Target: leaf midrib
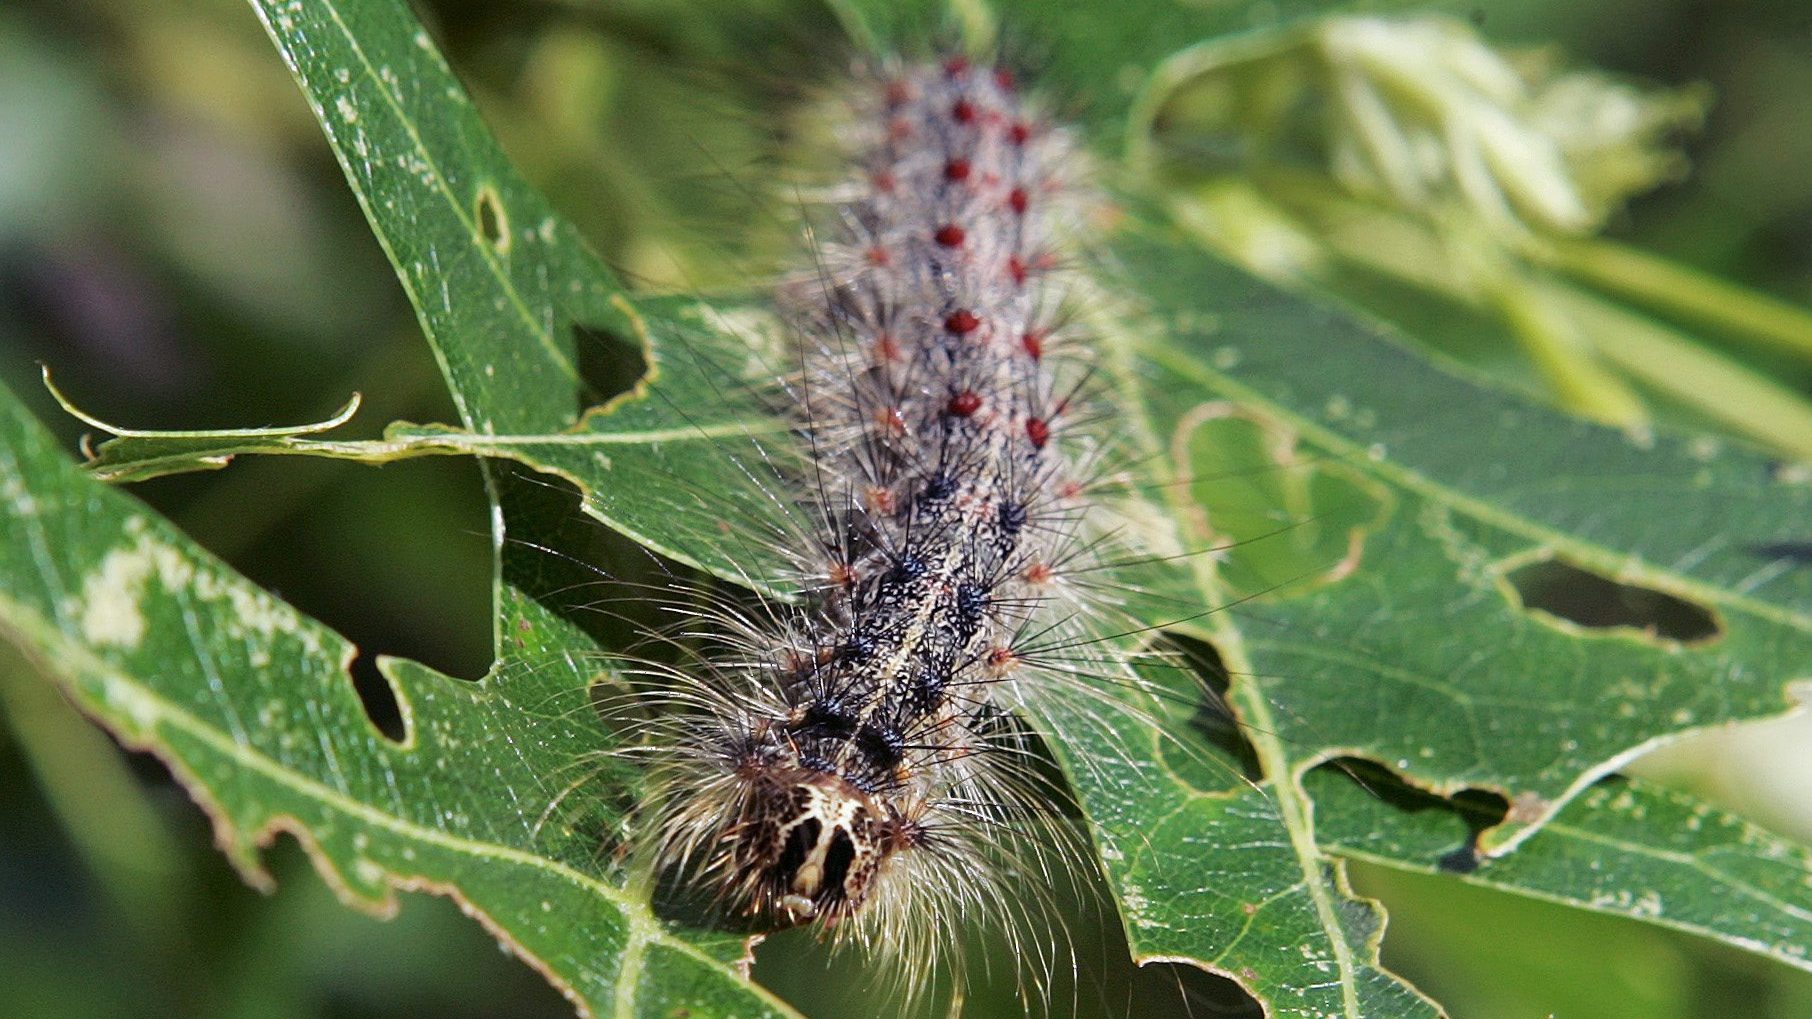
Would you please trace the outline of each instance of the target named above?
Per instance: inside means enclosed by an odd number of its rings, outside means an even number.
[[[1307,893],[1338,970],[1343,1013],[1350,1019],[1362,1019],[1358,996],[1359,970],[1336,908],[1324,867],[1333,865],[1314,837],[1312,806],[1298,781],[1299,769],[1293,767],[1261,691],[1253,683],[1234,681],[1228,693],[1239,702],[1244,724],[1242,728],[1258,756],[1262,772],[1267,779],[1298,866],[1301,887]],[[1106,373],[1113,378],[1147,451],[1163,449],[1130,363],[1140,343],[1111,321],[1101,321],[1099,331]],[[1225,614],[1215,613],[1212,626],[1217,648],[1234,676],[1251,670],[1245,660],[1243,635]],[[1189,561],[1192,583],[1208,605],[1225,595],[1213,557],[1191,556]],[[1183,494],[1161,455],[1146,456],[1144,460],[1166,477],[1160,487],[1170,508],[1167,520],[1188,520]]]

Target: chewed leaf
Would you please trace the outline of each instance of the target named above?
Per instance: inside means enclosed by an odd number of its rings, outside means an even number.
[[[0,394],[0,470],[11,509],[0,521],[0,629],[60,681],[77,704],[126,743],[162,757],[210,815],[221,847],[249,882],[268,885],[259,850],[284,831],[303,841],[320,873],[348,903],[383,915],[394,911],[398,889],[448,894],[590,1014],[641,1014],[637,1002],[684,1003],[701,1014],[783,1014],[734,974],[734,940],[680,937],[655,920],[646,898],[598,853],[621,809],[601,800],[585,823],[542,816],[584,756],[610,744],[589,706],[584,636],[533,602],[517,599],[514,651],[483,683],[454,680],[405,661],[382,661],[408,728],[402,745],[387,740],[367,718],[346,670],[356,650],[346,641],[232,572],[132,499],[82,475],[8,394]]]
[[[470,165],[491,155],[474,125],[462,130],[460,146],[437,146],[438,130],[377,131],[387,123],[466,121],[469,109],[416,109],[424,97],[444,95],[445,70],[424,37],[375,14],[376,4],[361,8],[362,23],[273,14],[273,36],[292,58],[379,233],[385,239],[442,360],[472,441],[578,483],[590,511],[652,548],[744,583],[772,584],[761,550],[774,509],[775,443],[761,441],[772,414],[752,416],[746,359],[734,356],[739,342],[760,352],[747,331],[725,330],[729,317],[675,301],[626,300],[565,227],[501,165]],[[1112,740],[1091,747],[1079,720],[1075,742],[1058,750],[1097,826],[1100,854],[1133,919],[1138,949],[1183,958],[1225,969],[1288,1014],[1359,1013],[1390,999],[1393,1014],[1434,1009],[1375,968],[1376,912],[1351,901],[1308,837],[1303,803],[1293,795],[1281,817],[1261,800],[1235,816],[1252,828],[1228,834],[1241,843],[1292,847],[1272,860],[1237,854],[1223,863],[1243,879],[1225,892],[1266,915],[1253,927],[1237,912],[1210,926],[1177,925],[1177,909],[1198,916],[1209,903],[1146,899],[1137,888],[1190,889],[1204,860],[1177,847],[1196,841],[1186,825],[1167,829],[1156,843],[1144,831],[1150,814],[1185,808],[1199,794],[1163,780],[1137,783],[1151,794],[1127,805],[1128,779],[1139,779],[1143,762],[1115,755]],[[575,391],[573,332],[564,322],[647,340],[651,375],[644,387],[575,423],[566,410]],[[495,209],[513,222],[544,222],[504,254],[481,235],[464,199],[466,183],[483,178]],[[334,116],[343,99],[357,115]],[[392,166],[420,168],[419,175],[394,173]],[[1276,933],[1250,939],[1247,929]],[[1291,918],[1274,928],[1272,913]]]
[[[1665,437],[1644,449],[1613,430],[1583,423],[1449,374],[1372,327],[1295,299],[1157,233],[1129,240],[1119,249],[1153,305],[1175,317],[1166,343],[1147,345],[1150,408],[1159,422],[1181,422],[1204,400],[1227,400],[1262,410],[1295,431],[1312,460],[1355,472],[1392,493],[1395,511],[1362,551],[1351,576],[1304,595],[1236,608],[1254,662],[1250,678],[1278,708],[1279,731],[1302,763],[1353,753],[1380,761],[1433,791],[1488,788],[1522,806],[1485,844],[1503,853],[1601,775],[1651,743],[1695,728],[1781,713],[1791,705],[1785,690],[1812,662],[1812,573],[1766,551],[1812,520],[1812,491],[1758,454]],[[1687,640],[1651,639],[1639,628],[1558,627],[1553,612],[1529,612],[1515,582],[1531,563],[1553,558],[1593,573],[1605,590],[1640,589],[1672,606],[1671,618],[1702,620]]]
[[[1516,852],[1497,860],[1479,860],[1472,846],[1479,831],[1496,823],[1503,814],[1473,799],[1449,802],[1400,786],[1374,769],[1332,765],[1312,771],[1306,781],[1317,802],[1320,835],[1339,854],[1395,867],[1463,875],[1469,882],[1715,937],[1803,969],[1812,969],[1812,856],[1806,849],[1689,795],[1618,777],[1607,779],[1580,796]]]
[[[135,429],[106,422],[80,409],[52,382],[50,366],[42,366],[42,383],[65,412],[110,437],[95,447],[92,435],[84,438],[83,446],[89,469],[100,479],[112,481],[137,481],[168,474],[221,469],[238,453],[287,451],[295,448],[296,439],[333,430],[349,421],[360,407],[361,395],[355,392],[341,408],[325,420],[300,425],[206,430],[155,430]]]
[[[1596,808],[1636,820],[1592,784],[1638,748],[1692,729],[1781,711],[1786,683],[1812,659],[1812,573],[1803,563],[1812,491],[1754,455],[1665,439],[1648,449],[1429,366],[1368,321],[1271,288],[1207,255],[1137,206],[1102,229],[1101,302],[1076,313],[1101,340],[1095,357],[1154,541],[1151,555],[1122,567],[1139,640],[1167,627],[1203,640],[1242,726],[1214,730],[1222,711],[1185,683],[1176,704],[1150,705],[1118,686],[1089,706],[1054,706],[1038,719],[1073,792],[1139,958],[1179,960],[1233,976],[1276,1015],[1433,1016],[1440,1009],[1380,967],[1381,911],[1346,888],[1339,853],[1423,866],[1430,840],[1383,801],[1367,816],[1313,767],[1335,757],[1381,762],[1418,794],[1488,788],[1510,809],[1464,831],[1475,860],[1507,852],[1553,817]],[[351,646],[235,576],[129,500],[82,476],[9,406],[0,422],[0,471],[14,507],[0,535],[0,628],[44,658],[103,725],[170,760],[214,815],[229,856],[258,881],[257,847],[278,829],[297,832],[347,899],[383,910],[399,887],[448,891],[592,1013],[754,1015],[784,1009],[738,976],[732,939],[657,919],[642,879],[600,848],[625,844],[625,805],[642,792],[635,768],[574,776],[612,741],[587,697],[600,649],[568,616],[530,556],[547,522],[523,511],[504,458],[571,481],[589,514],[668,558],[785,598],[791,579],[773,545],[794,512],[783,481],[798,450],[761,387],[787,372],[746,303],[631,295],[505,159],[430,38],[402,0],[304,4],[256,0],[419,315],[461,416],[458,425],[392,424],[381,441],[344,444],[300,430],[122,436],[100,451],[111,477],[146,477],[252,451],[381,460],[445,454],[484,456],[495,525],[497,666],[483,684],[462,684],[406,663],[385,663],[409,729],[400,747],[375,732],[344,677]],[[1083,116],[1113,188],[1112,147],[1140,77],[1199,34],[1243,27],[1248,11],[1142,0],[1119,4],[1002,2],[1043,36],[1051,86],[1101,98]],[[1646,591],[1710,622],[1694,637],[1639,622],[1594,628],[1528,593],[1531,564],[1562,563],[1616,590]],[[883,47],[920,48],[946,5],[840,0],[855,35]],[[1526,892],[1553,888],[1556,872],[1505,857],[1481,869]],[[628,352],[642,358],[628,391],[599,392],[587,365]],[[1685,925],[1736,942],[1733,924],[1715,915]]]
[[[1180,523],[1199,540],[1226,544],[1222,572],[1235,592],[1280,597],[1344,579],[1363,561],[1368,540],[1384,524],[1394,503],[1387,488],[1346,465],[1304,453],[1295,434],[1233,403],[1218,400],[1193,407],[1178,417],[1169,437],[1169,463],[1188,492]]]

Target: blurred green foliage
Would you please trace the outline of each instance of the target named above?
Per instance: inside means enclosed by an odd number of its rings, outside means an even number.
[[[236,0],[12,0],[0,18],[0,375],[74,444],[80,429],[44,398],[33,362],[50,361],[75,401],[142,428],[249,425],[318,419],[357,389],[368,399],[352,436],[392,419],[454,419],[412,314],[305,106],[246,5]],[[8,653],[0,670],[0,1014],[266,1016],[570,1014],[569,1006],[445,901],[413,896],[390,924],[340,908],[290,844],[275,854],[279,891],[268,900],[243,887],[209,846],[205,821],[153,760],[117,753]],[[804,0],[693,4],[653,0],[440,1],[422,9],[518,164],[626,275],[652,286],[692,289],[761,274],[780,235],[758,213],[785,189],[768,168],[796,125],[781,117],[802,81],[835,69],[820,44],[829,16]],[[1555,43],[1580,62],[1669,84],[1709,82],[1717,98],[1705,130],[1688,143],[1693,175],[1641,198],[1610,225],[1611,235],[1804,306],[1812,293],[1812,9],[1801,0],[1494,1],[1461,7],[1494,42]],[[162,479],[134,490],[239,569],[372,652],[406,655],[457,675],[478,676],[489,662],[485,522],[476,467],[454,459],[371,468],[289,459],[245,462],[222,474]],[[1786,1016],[1812,1014],[1812,978],[1660,930],[1369,868],[1358,879],[1393,911],[1385,959],[1463,1016]],[[1078,1005],[1083,1013],[1123,1013],[1146,992],[1173,999],[1179,976],[1159,968]],[[800,1001],[835,1002],[846,990],[783,966],[763,975]],[[1804,393],[1812,384],[1803,363],[1742,350],[1739,357]],[[1776,826],[1805,831],[1812,804]]]

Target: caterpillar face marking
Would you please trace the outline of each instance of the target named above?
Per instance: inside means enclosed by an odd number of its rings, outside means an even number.
[[[832,774],[796,767],[789,769],[764,768],[755,778],[747,815],[733,830],[737,869],[753,880],[752,904],[765,914],[782,916],[792,923],[817,919],[830,928],[860,908],[889,854],[912,845],[914,827],[852,784]]]

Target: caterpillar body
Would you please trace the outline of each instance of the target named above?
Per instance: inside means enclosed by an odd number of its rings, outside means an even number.
[[[1103,456],[1087,425],[1087,355],[1065,313],[1064,248],[1084,212],[1073,140],[1025,100],[1007,71],[958,59],[870,68],[849,100],[852,179],[843,187],[812,270],[781,287],[778,304],[793,342],[796,370],[783,386],[804,461],[791,556],[808,592],[803,606],[753,614],[724,613],[736,653],[689,682],[690,702],[706,712],[657,722],[655,831],[662,868],[692,874],[728,906],[772,927],[814,923],[830,939],[913,959],[934,958],[968,926],[1029,913],[1014,881],[1046,869],[1050,839],[1027,837],[1050,814],[1053,792],[1034,761],[1022,708],[1048,684],[1078,681],[1040,664],[1039,648],[1082,646],[1074,618],[1085,608],[1075,579],[1099,554],[1086,483]]]

